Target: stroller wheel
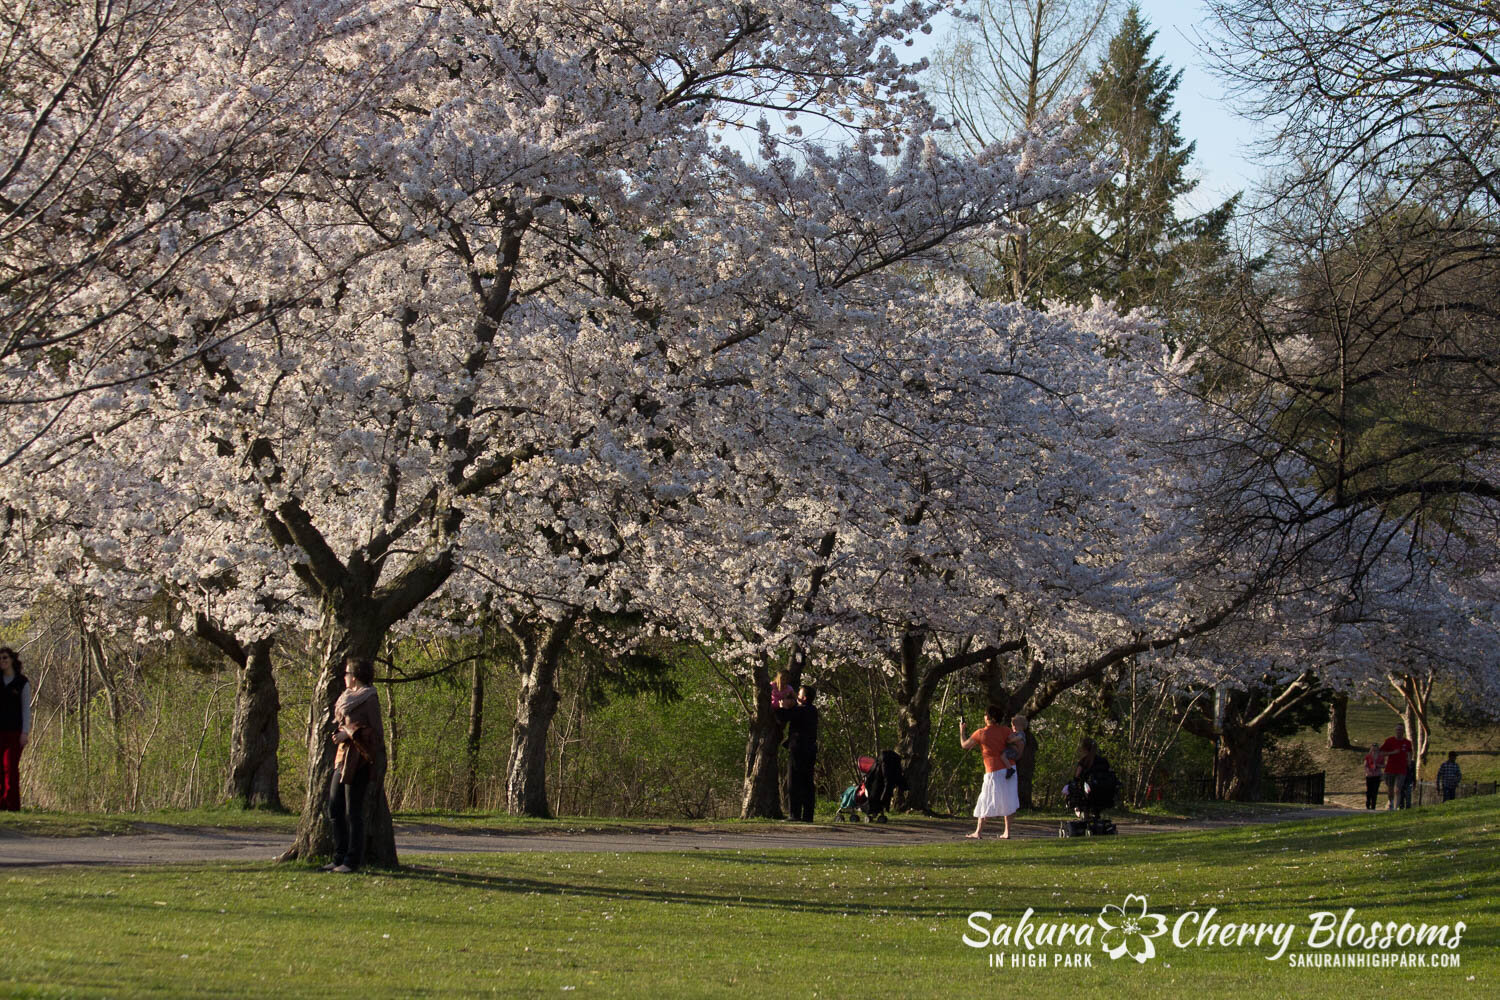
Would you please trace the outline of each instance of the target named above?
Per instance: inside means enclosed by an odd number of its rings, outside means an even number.
[[[881,823],[883,824],[887,822],[887,818],[885,814],[881,813],[872,818],[873,822]]]

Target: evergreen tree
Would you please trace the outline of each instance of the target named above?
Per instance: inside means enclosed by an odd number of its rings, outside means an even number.
[[[1156,35],[1134,4],[1128,8],[1100,63],[1088,79],[1092,93],[1083,115],[1085,146],[1118,159],[1117,173],[1087,197],[1088,225],[1061,229],[1054,238],[1066,244],[1046,285],[1047,296],[1081,302],[1096,293],[1126,309],[1151,305],[1171,318],[1198,298],[1202,281],[1217,286],[1227,255],[1225,236],[1238,196],[1200,215],[1180,219],[1175,211],[1180,200],[1195,189],[1197,181],[1185,175],[1197,143],[1183,141],[1173,103],[1181,78],[1151,52]],[[1045,242],[1049,235],[1037,232],[1034,238]]]

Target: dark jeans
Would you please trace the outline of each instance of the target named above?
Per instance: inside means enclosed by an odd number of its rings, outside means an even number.
[[[1410,809],[1412,806],[1412,796],[1415,780],[1409,771],[1401,785],[1399,791],[1399,808],[1404,809]]]
[[[1453,800],[1456,796],[1457,786],[1442,786],[1442,801],[1445,802]]]
[[[16,811],[20,808],[19,785],[19,761],[22,751],[20,744],[21,731],[0,731],[0,811]]]
[[[792,819],[809,822],[813,822],[815,797],[814,784],[814,759],[804,761],[793,760],[790,768],[788,793]]]
[[[339,783],[336,773],[331,783],[329,797],[329,813],[334,841],[334,864],[357,869],[362,866],[366,844],[366,837],[364,808],[370,782],[370,767],[365,767],[352,784]]]
[[[1366,797],[1365,808],[1371,810],[1377,809],[1377,804],[1378,796],[1382,779],[1380,775],[1366,777]]]

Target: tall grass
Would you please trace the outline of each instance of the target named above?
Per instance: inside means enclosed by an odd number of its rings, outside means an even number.
[[[32,743],[22,759],[22,802],[45,810],[103,812],[202,808],[224,801],[236,679],[219,658],[137,654],[121,659],[110,688],[77,682],[79,671],[62,661],[32,675],[39,693]],[[557,815],[710,818],[738,815],[742,790],[748,691],[702,659],[685,655],[674,667],[676,698],[606,691],[582,683],[579,665],[565,663],[559,682],[561,700],[551,731],[547,768],[549,804]],[[486,662],[484,723],[472,757],[469,750],[471,660],[446,673],[432,667],[463,656],[428,645],[425,653],[402,649],[399,667],[421,680],[380,679],[391,759],[387,790],[393,809],[404,811],[502,810],[518,678],[504,662]],[[885,682],[864,669],[853,667],[817,676],[823,693],[818,785],[823,798],[835,798],[853,780],[858,756],[897,746],[896,707]],[[1080,735],[1094,735],[1122,776],[1144,750],[1131,745],[1127,729],[1100,712],[1093,692],[1069,692],[1032,725],[1038,744],[1032,803],[1041,810],[1060,804],[1060,790],[1070,777]],[[957,717],[973,722],[982,714],[985,696],[980,677],[958,677],[934,706],[930,803],[937,812],[965,814],[981,778],[980,755],[958,747]],[[317,666],[311,651],[292,648],[277,663],[281,734],[279,758],[281,801],[297,811],[305,796],[308,712]],[[1161,773],[1207,773],[1210,749],[1203,741],[1179,734],[1161,762]],[[1351,728],[1359,740],[1390,723],[1358,705],[1351,713]],[[1466,778],[1485,777],[1495,758],[1465,758]],[[1343,751],[1325,763],[1353,770],[1359,755]],[[1152,730],[1153,741],[1172,735],[1170,720]]]

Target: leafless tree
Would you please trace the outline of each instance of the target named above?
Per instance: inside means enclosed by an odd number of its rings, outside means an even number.
[[[985,0],[975,3],[933,59],[933,92],[936,103],[953,124],[961,143],[974,151],[1024,131],[1056,126],[1051,120],[1081,93],[1092,58],[1107,39],[1105,30],[1116,0]],[[1048,254],[1038,248],[1032,234],[1024,229],[1005,238],[994,249],[1010,279],[1009,294],[1025,299],[1043,272]],[[1071,232],[1081,226],[1086,202],[1074,198],[1049,210],[1060,215],[1053,223]]]

